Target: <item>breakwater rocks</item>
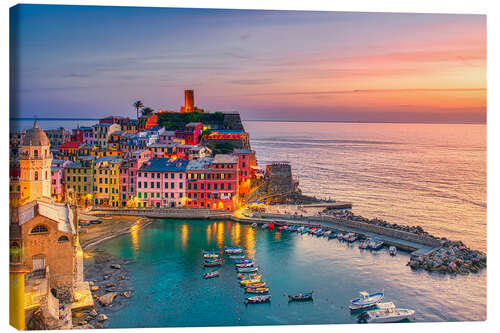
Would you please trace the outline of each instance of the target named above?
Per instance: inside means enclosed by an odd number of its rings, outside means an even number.
[[[412,257],[407,265],[414,269],[422,269],[430,271],[434,271],[444,273],[461,274],[478,273],[482,268],[486,268],[487,255],[479,251],[469,249],[460,241],[453,242],[451,241],[446,241],[440,248],[424,256]]]
[[[74,328],[105,328],[108,318],[115,312],[127,305],[129,298],[133,297],[134,290],[130,281],[130,273],[127,267],[128,261],[118,258],[112,257],[97,249],[92,254],[93,256],[85,260],[85,279],[89,281],[90,287],[94,301],[94,308],[89,310],[80,312],[73,317]]]

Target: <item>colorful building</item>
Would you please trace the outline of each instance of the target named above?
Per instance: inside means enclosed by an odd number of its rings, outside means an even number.
[[[132,153],[128,159],[124,160],[120,167],[119,184],[119,193],[121,206],[136,207],[138,206],[136,182],[137,180],[137,172],[140,167],[152,157],[151,151],[147,150],[139,150]]]
[[[66,160],[60,160],[52,159],[51,176],[51,196],[54,201],[59,202],[63,202],[65,199],[65,187],[64,168],[73,162]]]
[[[138,171],[137,184],[137,195],[142,207],[178,207],[183,206],[186,190],[186,181],[185,172],[188,161],[178,160],[173,160],[162,158],[152,158],[141,166]]]
[[[72,162],[64,166],[64,182],[66,195],[80,206],[87,206],[92,204],[93,190],[93,172],[95,157],[93,156],[82,157],[79,158],[78,162]]]
[[[186,193],[187,195],[186,206],[199,208],[222,209],[230,211],[237,207],[238,193],[238,161],[236,156],[227,154],[218,154],[213,158],[206,158],[190,161],[186,170],[187,176],[187,186]]]
[[[186,124],[184,129],[175,131],[175,136],[178,138],[183,139],[185,140],[185,144],[192,145],[197,145],[199,142],[201,137],[201,133],[203,128],[203,124],[199,122],[192,122],[187,124]]]
[[[97,124],[92,126],[93,132],[92,137],[93,135],[93,144],[98,147],[101,148],[106,148],[109,138],[110,134],[116,131],[120,131],[122,127],[118,124],[114,123],[99,123]]]
[[[122,160],[115,157],[101,157],[95,161],[93,173],[93,195],[94,205],[97,205],[107,207],[119,207],[119,181],[120,167]]]

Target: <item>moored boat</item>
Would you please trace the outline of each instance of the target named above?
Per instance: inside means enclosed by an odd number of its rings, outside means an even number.
[[[247,287],[245,290],[246,293],[261,294],[268,293],[269,291],[269,287],[267,286],[263,286],[265,287]]]
[[[226,253],[231,254],[238,254],[243,253],[243,248],[237,247],[226,247],[225,250]]]
[[[271,296],[272,295],[267,295],[263,296],[257,296],[247,297],[245,300],[245,304],[250,304],[263,303],[270,302]]]
[[[350,303],[349,308],[352,310],[356,310],[369,308],[376,305],[378,303],[382,301],[384,297],[384,293],[382,292],[378,292],[370,294],[369,293],[365,291],[361,291],[360,293],[360,297],[351,300]]]
[[[264,281],[259,281],[261,282],[252,283],[245,285],[250,288],[262,287],[266,286],[266,282]]]
[[[222,265],[224,264],[224,261],[221,259],[216,259],[212,260],[205,260],[204,262],[204,266],[207,267],[212,267]]]
[[[397,248],[394,246],[390,246],[389,249],[389,254],[393,256],[395,256],[397,253]]]
[[[253,228],[257,227],[257,222],[256,224],[255,222],[251,224],[252,229]]]
[[[229,259],[235,260],[240,259],[244,259],[247,257],[243,254],[238,254],[240,255],[229,255]]]
[[[284,229],[288,228],[288,225],[284,225],[279,227],[276,229],[279,231],[285,230]]]
[[[359,316],[359,321],[367,323],[386,323],[397,322],[405,320],[415,320],[415,311],[411,309],[393,308],[389,308],[385,309],[369,311],[365,312]]]
[[[305,293],[301,293],[294,295],[288,295],[288,300],[289,302],[294,301],[308,301],[313,300],[313,292],[309,292]]]
[[[239,263],[234,265],[238,268],[254,267],[253,266],[255,265],[252,263]]]
[[[268,228],[269,224],[270,223],[266,223],[262,225],[262,229],[264,229]]]
[[[258,268],[256,267],[245,267],[241,268],[237,268],[238,273],[248,273],[257,272],[258,270]]]
[[[243,280],[248,280],[256,278],[260,278],[262,276],[256,273],[240,273],[237,275],[238,279]],[[261,280],[257,281],[260,282],[260,281]]]
[[[208,279],[218,277],[220,275],[218,271],[214,271],[212,272],[208,272],[204,274],[203,279]]]
[[[333,232],[329,234],[328,237],[329,239],[333,239],[338,237],[339,235],[339,233],[337,232]]]
[[[372,250],[378,250],[382,248],[384,243],[384,241],[377,237],[375,237],[368,242],[369,246]]]
[[[261,276],[250,279],[245,280],[241,280],[240,283],[243,286],[245,286],[252,283],[256,283],[261,281],[260,277]]]
[[[253,261],[253,259],[249,258],[242,258],[240,259],[235,259],[234,262],[235,264],[248,263],[252,263]],[[230,258],[231,260],[231,257]]]
[[[324,232],[323,236],[327,237],[328,236],[333,232],[330,230],[328,230]]]

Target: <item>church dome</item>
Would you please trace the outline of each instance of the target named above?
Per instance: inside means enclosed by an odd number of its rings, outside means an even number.
[[[46,134],[42,129],[38,127],[38,124],[35,120],[34,127],[26,131],[26,132],[23,138],[22,143],[23,146],[49,146],[50,142]]]

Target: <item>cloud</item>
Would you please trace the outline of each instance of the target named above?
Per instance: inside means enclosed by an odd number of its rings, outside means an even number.
[[[314,91],[306,91],[284,92],[280,92],[260,93],[247,95],[247,96],[266,95],[319,95],[342,94],[363,94],[370,93],[411,92],[465,92],[482,91],[486,91],[486,88],[404,88],[400,89],[365,89],[343,90]]]
[[[274,81],[270,79],[241,79],[239,80],[234,80],[228,81],[226,82],[232,84],[247,85],[251,85],[270,84],[274,82]]]

